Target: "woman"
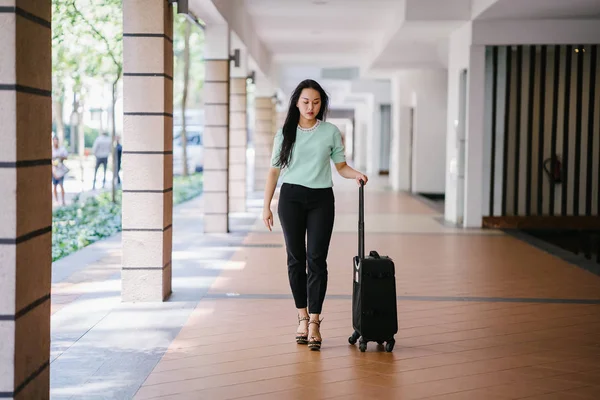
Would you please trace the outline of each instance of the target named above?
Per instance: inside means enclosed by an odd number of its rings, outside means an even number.
[[[286,245],[288,273],[291,288],[297,310],[299,324],[296,335],[297,344],[307,344],[311,350],[320,350],[322,338],[320,332],[320,316],[326,291],[328,277],[326,261],[334,222],[334,199],[331,166],[332,160],[338,172],[344,178],[367,182],[367,177],[346,164],[341,134],[336,126],[325,121],[328,105],[328,96],[318,83],[312,80],[305,80],[298,85],[291,97],[288,113],[283,128],[278,130],[274,140],[271,163],[267,178],[264,201],[263,220],[269,231],[273,225],[273,215],[270,208],[272,198],[281,172],[283,182],[279,196],[278,210]],[[305,234],[308,242],[305,247]]]
[[[65,192],[63,184],[65,175],[69,171],[64,162],[67,158],[68,154],[66,150],[62,145],[61,147],[57,136],[53,136],[52,141],[52,174],[53,192],[56,204],[58,204],[58,198],[57,187],[60,187],[61,193],[62,205],[65,206]]]

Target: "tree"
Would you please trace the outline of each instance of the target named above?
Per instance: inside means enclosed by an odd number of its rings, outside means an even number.
[[[63,109],[66,98],[66,89],[70,85],[74,93],[71,129],[71,147],[74,152],[75,132],[79,129],[79,154],[83,155],[84,145],[83,119],[78,110],[83,109],[86,84],[98,80],[112,83],[112,99],[111,104],[113,148],[113,175],[116,170],[114,149],[114,138],[116,130],[115,104],[117,100],[117,86],[122,76],[122,0],[104,0],[100,2],[96,0],[52,0],[53,10],[52,20],[53,80],[53,106],[58,135],[64,137]],[[113,178],[113,200],[115,200],[115,182]]]
[[[183,175],[188,176],[187,148],[186,111],[189,107],[198,108],[201,102],[201,96],[204,79],[204,68],[203,55],[204,33],[197,25],[191,23],[189,19],[183,15],[176,14],[174,22],[174,68],[175,72],[174,83],[174,106],[179,106],[181,110],[182,126],[181,132]]]
[[[180,14],[176,14],[174,20],[174,43],[173,47],[174,53],[174,105],[179,108],[183,99],[184,74],[185,64],[184,50],[187,45],[190,50],[189,57],[189,68],[188,93],[187,104],[188,108],[196,108],[202,106],[202,91],[204,83],[204,39],[205,41],[204,32],[199,26],[190,22],[188,18]],[[190,25],[190,33],[189,40],[186,46],[185,37],[186,24]]]
[[[189,173],[188,168],[187,145],[186,118],[185,119],[186,113],[185,112],[187,104],[190,66],[190,44],[189,46],[191,31],[191,23],[186,19],[184,23],[185,27],[184,40],[184,76],[182,100],[181,106],[182,112],[182,125],[181,136],[182,150],[183,176],[187,177]]]
[[[71,0],[52,0],[53,11],[52,18],[52,42],[53,110],[54,118],[56,122],[57,133],[62,143],[65,139],[65,123],[63,119],[63,112],[66,99],[66,90],[70,83],[74,94],[72,119],[82,105],[83,97],[84,78],[87,74],[90,58],[85,46],[77,41],[83,33],[80,25],[76,24],[76,16],[69,4]],[[70,142],[72,151],[75,152],[75,137],[72,136]]]
[[[76,23],[83,24],[86,33],[97,41],[96,58],[89,64],[91,68],[90,73],[97,73],[112,83],[111,102],[111,119],[112,167],[113,174],[112,185],[112,201],[116,202],[116,175],[117,167],[115,139],[116,135],[116,117],[115,106],[117,99],[117,87],[123,73],[123,61],[122,54],[123,50],[122,5],[122,0],[104,0],[97,4],[92,4],[92,0],[70,0],[70,5],[76,17]]]

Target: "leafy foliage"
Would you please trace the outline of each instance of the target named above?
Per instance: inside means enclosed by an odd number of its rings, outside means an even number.
[[[94,197],[89,198],[84,202],[75,201],[74,204],[57,209],[53,212],[52,233],[52,258],[54,262],[99,240],[109,237],[121,231],[122,227],[121,214],[121,207],[122,193],[118,190],[116,198],[117,202],[113,203],[109,191]],[[175,176],[173,193],[175,206],[196,197],[202,193],[203,181],[202,174],[195,174],[184,178]]]
[[[110,197],[106,192],[96,197],[88,198],[84,203],[77,202],[71,205],[57,209],[53,212],[52,235],[52,254],[53,262],[96,241],[113,235],[121,230],[121,212],[120,195],[118,203],[112,203]]]
[[[189,94],[187,102],[187,107],[192,109],[201,107],[205,72],[204,55],[204,44],[205,40],[204,31],[192,23],[189,38],[190,57],[188,90]],[[174,107],[180,107],[182,102],[184,79],[184,66],[185,34],[186,24],[191,24],[187,18],[181,14],[175,14],[174,21],[173,47],[174,55]]]
[[[203,187],[203,183],[202,174],[194,174],[186,177],[178,176],[174,177],[173,200],[174,204],[180,204],[196,197],[202,192]]]
[[[113,88],[112,108],[114,132],[114,103],[118,94],[116,89],[123,73],[123,0],[52,0],[52,43],[53,101],[61,106],[71,99],[66,99],[66,93],[72,90],[76,97],[73,101],[76,109],[82,108],[86,94],[86,85],[97,85],[99,81],[111,83]],[[113,235],[121,230],[121,192],[117,191],[113,202],[110,193],[104,193],[94,198],[55,210],[53,214],[53,262],[96,241]],[[174,22],[175,106],[182,104],[185,37],[186,23],[191,32],[189,40],[190,68],[188,87],[189,96],[188,107],[199,108],[202,103],[201,95],[204,77],[203,49],[204,45],[204,33],[197,25],[190,26],[184,16],[177,15]],[[197,196],[202,192],[202,174],[174,178],[174,204],[179,204]],[[89,128],[86,133],[86,143],[89,147]]]
[[[72,80],[75,88],[81,88],[83,77],[86,73],[86,68],[89,54],[84,47],[78,44],[78,38],[83,35],[82,27],[76,23],[76,16],[73,10],[70,6],[71,0],[52,0],[52,65],[53,87],[54,97],[57,97],[64,101],[66,85],[68,80]]]
[[[122,0],[52,0],[53,13],[52,18],[52,43],[53,57],[52,61],[55,95],[64,95],[65,86],[71,79],[76,90],[81,89],[84,83],[84,78],[98,78],[111,82],[121,75],[123,46],[122,41]]]

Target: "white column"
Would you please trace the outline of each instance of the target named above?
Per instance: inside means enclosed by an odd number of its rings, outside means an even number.
[[[484,122],[485,87],[485,45],[471,45],[468,75],[468,92],[467,121],[465,159],[465,176],[464,227],[481,227],[482,223],[483,199],[483,185],[484,133],[485,129]]]
[[[468,125],[465,114],[469,107],[466,102],[467,96],[467,80],[472,40],[472,23],[467,23],[451,34],[449,42],[448,73],[446,143],[445,220],[451,223],[463,223],[464,205],[464,149],[465,132]]]
[[[367,175],[374,176],[378,175],[379,171],[380,149],[380,118],[380,111],[379,106],[375,101],[373,94],[367,94],[367,103],[365,120],[366,126],[366,135],[364,136],[365,142],[364,144],[366,151],[365,167]]]
[[[409,90],[402,83],[402,75],[398,74],[391,79],[392,113],[392,133],[389,182],[394,191],[409,190],[409,182],[410,164],[409,150],[410,143],[409,139],[410,127],[410,105],[406,98],[410,96]]]
[[[411,191],[417,193],[444,193],[445,189],[446,128],[447,112],[447,73],[442,70],[422,70],[412,72],[409,81],[413,85],[411,102],[414,108],[414,115],[412,141]]]
[[[420,193],[443,193],[445,189],[446,127],[447,103],[447,73],[441,70],[416,70],[400,72],[392,79],[393,121],[392,162],[394,166],[394,172],[390,171],[390,183],[395,190],[409,190]]]
[[[366,170],[366,137],[367,133],[366,110],[365,111],[366,105],[360,104],[355,110],[355,143],[354,164],[357,169],[364,171]]]

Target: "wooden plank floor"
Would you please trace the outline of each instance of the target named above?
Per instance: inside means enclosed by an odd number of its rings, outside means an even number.
[[[287,278],[283,241],[277,219],[274,233],[265,232],[259,220],[188,320],[174,342],[136,395],[137,399],[426,399],[600,399],[600,278],[500,232],[458,229],[442,225],[438,213],[410,195],[388,192],[374,184],[368,187],[366,201],[367,250],[375,249],[394,258],[397,270],[399,327],[394,353],[386,353],[371,342],[365,354],[347,343],[351,328],[351,257],[356,253],[357,187],[345,183],[336,187],[336,223],[329,259],[329,286],[323,314],[322,334],[324,340],[321,352],[312,352],[294,342],[296,316]]]

